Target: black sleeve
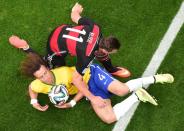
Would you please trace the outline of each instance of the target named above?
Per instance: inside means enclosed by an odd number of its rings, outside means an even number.
[[[77,59],[76,68],[77,72],[83,76],[85,72],[84,72],[86,68],[90,66],[90,64],[92,64],[93,59],[94,61],[94,55],[89,56],[81,55],[77,55]]]
[[[22,49],[25,53],[29,54],[30,53],[39,54],[30,47],[29,48],[25,50],[23,49]]]
[[[81,17],[78,22],[78,25],[87,25],[91,27],[93,27],[96,23],[90,19],[89,18]]]

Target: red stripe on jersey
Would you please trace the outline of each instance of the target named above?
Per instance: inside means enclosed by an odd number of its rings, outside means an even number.
[[[50,47],[52,51],[58,55],[62,56],[61,55],[61,54],[60,52],[59,54],[60,50],[58,46],[58,38],[60,33],[62,29],[65,25],[64,25],[57,27],[53,33],[50,41]]]
[[[77,41],[73,40],[74,39],[67,38],[66,40],[67,48],[69,52],[72,56],[76,56],[76,47]],[[78,32],[70,31],[68,34],[68,35],[73,37],[78,38],[80,34]],[[85,26],[74,26],[76,27],[72,27],[72,29],[76,29],[80,30]]]
[[[96,25],[94,25],[93,31],[91,33],[92,36],[91,37],[88,41],[86,52],[86,56],[90,56],[90,55],[94,48],[96,44],[99,34],[99,27]]]

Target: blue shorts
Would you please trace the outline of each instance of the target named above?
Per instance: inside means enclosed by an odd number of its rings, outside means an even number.
[[[115,80],[113,77],[102,68],[98,65],[97,64],[93,64],[90,66],[91,76],[88,83],[89,89],[92,94],[96,96],[99,96],[105,99],[111,98],[109,97],[113,94],[108,91],[108,87],[111,82]]]

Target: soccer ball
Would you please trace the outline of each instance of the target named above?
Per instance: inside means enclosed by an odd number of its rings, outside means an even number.
[[[61,102],[65,103],[67,101],[69,97],[69,95],[65,85],[63,84],[59,85],[57,85],[53,86],[51,90],[48,95],[51,102],[51,103],[55,104],[55,105],[60,103]]]

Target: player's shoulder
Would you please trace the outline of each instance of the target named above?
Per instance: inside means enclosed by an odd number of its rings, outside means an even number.
[[[40,80],[37,79],[33,80],[30,84],[31,86],[40,85],[42,82]]]
[[[37,79],[33,80],[30,84],[30,88],[35,92],[39,92],[38,93],[42,91],[42,88],[47,86],[49,85],[44,84],[44,83]]]
[[[38,79],[33,80],[30,84],[32,86],[39,86],[48,85],[44,83]]]

